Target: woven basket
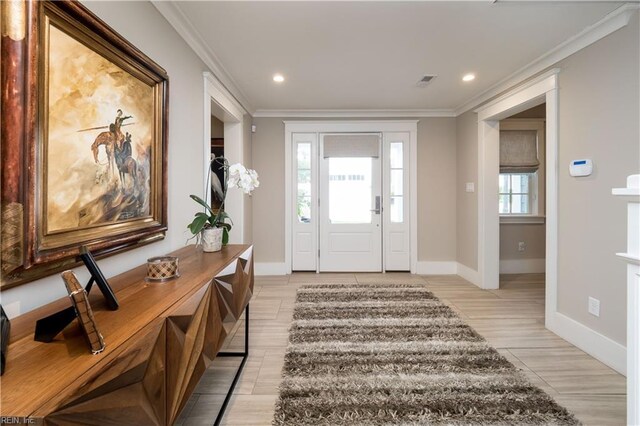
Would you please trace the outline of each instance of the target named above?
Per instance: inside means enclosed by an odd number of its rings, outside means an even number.
[[[150,281],[164,281],[179,277],[178,266],[178,258],[171,256],[150,257],[147,261],[147,275],[146,279]]]

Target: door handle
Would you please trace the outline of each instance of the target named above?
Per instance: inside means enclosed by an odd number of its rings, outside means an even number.
[[[381,214],[381,196],[376,196],[375,199],[375,208],[370,210],[370,211],[375,213],[376,214]]]

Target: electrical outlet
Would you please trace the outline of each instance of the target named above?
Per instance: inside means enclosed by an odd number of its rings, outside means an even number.
[[[474,182],[467,182],[465,186],[465,191],[471,193],[475,192],[475,186]]]
[[[589,313],[597,317],[599,317],[600,313],[600,302],[599,300],[589,296],[588,301],[588,309]]]
[[[518,251],[520,252],[524,252],[526,249],[526,243],[524,242],[519,242],[518,245]]]

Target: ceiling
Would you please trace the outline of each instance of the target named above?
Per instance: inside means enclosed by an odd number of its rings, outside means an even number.
[[[174,2],[189,23],[190,31],[195,31],[254,110],[293,110],[356,109],[379,110],[422,109],[455,109],[598,21],[622,4],[609,2],[277,2],[263,1],[217,2]],[[433,74],[438,76],[423,89],[415,84],[424,74]],[[468,84],[461,81],[465,73],[476,73],[476,79]],[[286,80],[280,84],[273,82],[272,75],[282,73]]]

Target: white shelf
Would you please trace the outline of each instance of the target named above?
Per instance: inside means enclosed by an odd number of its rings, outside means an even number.
[[[640,173],[635,175],[631,175],[627,177],[627,186],[622,188],[616,188],[612,189],[612,194],[622,196],[640,196]]]
[[[640,265],[640,258],[636,255],[631,254],[627,253],[616,253],[616,257],[617,256],[631,263]]]
[[[635,196],[640,197],[640,188],[630,188],[624,187],[626,188],[616,188],[612,189],[612,193],[613,195],[622,196]]]

